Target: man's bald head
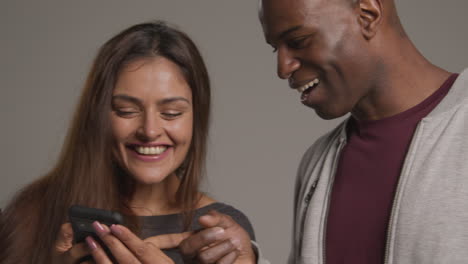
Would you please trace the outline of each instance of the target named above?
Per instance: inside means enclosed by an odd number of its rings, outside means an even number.
[[[406,36],[404,30],[397,13],[396,5],[394,0],[321,0],[326,2],[341,3],[348,7],[352,9],[359,10],[363,7],[363,13],[369,14],[365,8],[366,6],[373,5],[384,10],[382,18],[382,26],[387,26],[392,29],[396,32],[398,32],[400,36]],[[264,5],[275,5],[283,3],[287,5],[294,5],[298,3],[298,2],[302,2],[303,6],[306,7],[318,1],[316,0],[259,0],[259,17],[263,25],[264,9]],[[306,8],[300,11],[305,11],[308,9]]]
[[[398,49],[403,46],[402,35],[403,30],[396,30],[400,25],[393,0],[261,0],[259,13],[266,41],[273,47],[277,54],[278,62],[277,66],[278,76],[289,81],[290,86],[300,92],[302,103],[315,109],[322,118],[328,119],[341,116],[352,111],[358,103],[377,86],[379,76],[384,76],[384,72],[389,58],[398,53]],[[310,93],[310,83],[318,83]]]

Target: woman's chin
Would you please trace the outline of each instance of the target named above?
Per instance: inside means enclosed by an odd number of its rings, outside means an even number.
[[[140,184],[147,185],[151,185],[158,184],[164,182],[167,178],[167,176],[155,175],[137,175],[139,176],[134,176],[134,180]]]
[[[130,171],[131,173],[131,177],[137,182],[141,184],[150,185],[157,184],[163,182],[168,178],[170,174],[169,173],[165,173],[159,172],[153,169],[154,170],[148,171],[149,170],[141,171]]]

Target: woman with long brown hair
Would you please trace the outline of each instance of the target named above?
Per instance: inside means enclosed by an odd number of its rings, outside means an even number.
[[[100,245],[89,236],[84,243],[71,245],[72,234],[67,215],[69,207],[76,204],[84,206],[120,212],[125,218],[125,226],[103,226],[96,222],[92,224],[104,242],[109,241],[111,252],[121,264],[130,260],[140,263],[161,263],[169,257],[178,264],[184,261],[179,250],[170,250],[158,255],[159,249],[155,248],[148,255],[138,248],[143,240],[156,235],[203,229],[197,219],[212,209],[231,216],[244,230],[235,233],[236,239],[218,235],[218,243],[210,243],[198,250],[197,254],[217,246],[218,252],[217,259],[232,262],[239,253],[233,253],[236,248],[225,244],[239,244],[254,238],[252,227],[246,217],[239,211],[230,206],[215,201],[199,191],[198,187],[204,168],[210,109],[210,85],[205,65],[196,47],[186,34],[161,22],[154,22],[135,25],[121,32],[103,45],[93,63],[59,159],[55,167],[48,173],[20,191],[5,209],[2,216],[0,234],[1,244],[0,263],[76,263],[91,253],[97,263],[110,263],[110,259],[104,254]],[[241,255],[251,258],[253,254],[251,247],[245,248]]]

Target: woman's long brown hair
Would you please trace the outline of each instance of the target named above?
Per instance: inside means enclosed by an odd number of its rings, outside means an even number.
[[[99,51],[90,71],[60,155],[56,165],[49,173],[19,191],[2,213],[0,225],[0,263],[50,263],[54,245],[60,226],[67,221],[67,210],[73,204],[118,211],[127,216],[128,225],[136,232],[138,228],[137,220],[129,207],[129,201],[134,192],[132,179],[124,174],[112,157],[113,141],[110,130],[109,112],[111,111],[111,97],[119,72],[128,64],[138,59],[162,56],[176,63],[181,69],[192,91],[194,118],[192,142],[185,160],[176,173],[181,181],[176,196],[176,202],[184,214],[187,229],[200,197],[198,187],[204,170],[210,108],[210,86],[206,67],[197,48],[186,34],[159,21],[149,23],[138,24],[123,31],[104,44]]]

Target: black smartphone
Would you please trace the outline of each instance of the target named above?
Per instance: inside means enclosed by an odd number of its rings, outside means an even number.
[[[85,238],[90,235],[94,240],[98,242],[105,251],[112,261],[114,258],[109,250],[97,235],[92,225],[94,221],[96,221],[109,227],[113,224],[118,224],[123,225],[123,218],[121,214],[117,212],[109,211],[101,209],[92,208],[76,205],[74,205],[69,208],[69,219],[71,223],[73,231],[74,243],[78,243],[85,242]],[[87,257],[88,260],[91,257]]]

